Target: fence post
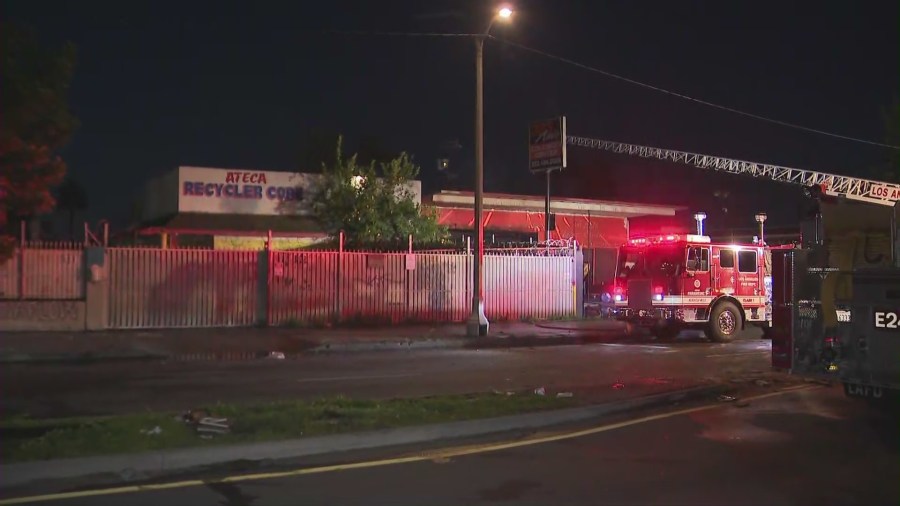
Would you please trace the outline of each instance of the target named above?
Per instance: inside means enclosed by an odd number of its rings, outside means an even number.
[[[18,274],[18,281],[17,286],[19,294],[19,300],[24,299],[26,283],[25,281],[26,275],[26,270],[25,263],[27,239],[26,234],[26,224],[23,219],[20,223],[20,237],[19,258],[17,274]]]
[[[573,314],[578,317],[584,317],[584,298],[585,292],[584,258],[582,249],[578,247],[577,241],[573,241],[573,270],[572,274],[573,284],[573,295],[574,303]]]
[[[271,230],[267,230],[267,238],[265,246],[265,268],[266,266],[265,303],[266,308],[265,315],[265,321],[267,327],[272,325],[273,298],[272,289],[274,272],[272,244],[273,236]]]
[[[83,253],[85,317],[84,328],[90,331],[104,330],[110,327],[110,270],[111,265],[108,250],[104,247],[86,247]]]
[[[342,278],[342,273],[344,254],[344,239],[345,239],[343,231],[339,231],[339,246],[335,272],[335,289],[334,293],[335,301],[335,313],[334,318],[336,322],[340,322],[342,319],[343,307],[341,284]]]
[[[404,259],[405,285],[405,316],[406,320],[410,320],[412,301],[412,287],[413,289],[412,279],[413,273],[410,267],[417,268],[417,258],[414,257],[413,246],[413,235],[409,233],[408,240],[408,249],[407,258]],[[413,263],[409,264],[411,260]]]

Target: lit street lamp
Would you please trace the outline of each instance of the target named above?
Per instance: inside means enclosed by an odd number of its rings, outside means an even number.
[[[483,208],[483,68],[483,45],[495,21],[499,20],[508,21],[512,15],[511,7],[502,7],[492,17],[485,31],[476,37],[476,95],[475,140],[476,166],[474,197],[474,218],[476,242],[475,255],[473,270],[473,286],[472,313],[467,321],[467,337],[487,336],[489,323],[484,313],[483,290],[483,265],[484,243]]]

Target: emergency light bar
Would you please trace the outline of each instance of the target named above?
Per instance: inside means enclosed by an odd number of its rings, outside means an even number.
[[[635,238],[629,240],[629,244],[633,246],[645,246],[653,244],[668,244],[681,242],[700,243],[711,243],[711,240],[709,236],[690,234],[685,235],[675,234],[670,234],[658,236]]]

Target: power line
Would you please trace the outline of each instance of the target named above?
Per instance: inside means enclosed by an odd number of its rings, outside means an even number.
[[[589,71],[662,93],[710,107],[759,120],[776,124],[787,127],[837,138],[891,149],[900,150],[900,146],[866,140],[825,131],[762,116],[706,101],[645,83],[575,61],[505,39],[490,35],[491,38],[505,44]]]
[[[566,58],[559,56],[515,42],[492,35],[487,35],[490,39],[551,59],[641,87],[703,105],[754,119],[804,131],[849,141],[892,149],[900,150],[899,146],[843,135],[763,116],[706,101],[629,78]],[[388,36],[450,38],[466,38],[483,37],[485,34],[465,33],[430,32],[381,31],[361,30],[321,30],[316,33],[374,36]]]
[[[427,32],[413,32],[391,31],[350,30],[319,30],[312,33],[321,33],[351,35],[376,36],[395,36],[418,37],[429,37],[438,38],[442,37],[451,38],[470,38],[484,36],[480,34],[468,33]]]

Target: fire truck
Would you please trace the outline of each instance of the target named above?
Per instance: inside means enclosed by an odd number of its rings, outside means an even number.
[[[900,394],[900,203],[899,184],[605,140],[568,136],[567,144],[691,165],[699,168],[752,176],[800,186],[809,205],[807,216],[801,216],[801,242],[793,247],[767,248],[761,233],[758,245],[716,245],[703,236],[668,236],[626,245],[620,267],[632,264],[636,271],[623,271],[611,293],[617,308],[634,318],[650,315],[657,320],[706,324],[714,339],[728,340],[721,330],[760,321],[772,340],[772,368],[794,375],[841,382],[847,395],[894,407]],[[746,269],[756,268],[756,273],[741,273],[739,256],[737,269],[723,267],[723,251],[745,252]],[[771,291],[760,274],[762,255],[771,259]],[[761,312],[757,297],[764,295],[772,311]],[[724,265],[731,265],[733,253],[725,253]]]
[[[700,231],[696,234],[675,234],[630,239],[628,245],[620,249],[614,284],[604,297],[614,304],[613,317],[650,329],[657,338],[673,338],[683,329],[692,328],[703,329],[709,338],[719,342],[730,342],[747,324],[769,327],[771,312],[768,286],[767,249],[761,241],[755,244],[728,244],[714,243]]]

